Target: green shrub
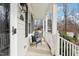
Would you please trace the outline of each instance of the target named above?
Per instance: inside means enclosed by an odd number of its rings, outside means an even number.
[[[60,32],[60,36],[69,41],[74,43],[77,39],[77,36],[75,34],[73,37],[69,36],[64,32]],[[65,56],[67,56],[67,43],[65,43]],[[62,50],[62,54],[64,57],[64,42],[63,40]],[[61,40],[60,42],[60,52],[61,50]],[[70,47],[68,43],[68,45],[68,51],[70,51],[69,49]],[[69,55],[71,53],[68,53],[68,57]],[[61,55],[61,52],[60,53]]]
[[[75,41],[76,41],[76,37],[75,36],[73,37],[69,36],[64,32],[60,32],[60,36],[67,40],[72,42]]]
[[[74,40],[77,41],[77,36],[76,33],[73,37]]]

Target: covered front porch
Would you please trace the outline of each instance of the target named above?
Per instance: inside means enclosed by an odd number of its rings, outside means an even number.
[[[57,55],[58,50],[57,52],[56,49],[58,49],[57,43],[58,44],[59,44],[57,40],[58,40],[57,36],[58,37],[57,25],[56,12],[56,4],[28,4],[28,20],[30,25],[27,27],[29,27],[28,31],[29,31],[27,39],[28,41],[29,39],[28,44],[29,44],[28,48],[25,48],[25,55],[32,55],[30,56],[37,55],[35,56],[40,55],[38,56],[47,55],[52,56],[53,55]],[[35,28],[40,28],[40,30],[42,34],[41,33],[41,38],[42,38],[40,43],[38,43],[36,47],[36,45],[31,45],[32,41],[32,35],[34,35]],[[50,15],[51,13],[51,17]],[[32,14],[32,18],[31,16]],[[34,22],[35,21],[37,22]],[[35,26],[32,26],[33,25]]]
[[[13,15],[12,13],[12,19],[13,19],[14,14],[15,16],[15,20],[17,20],[16,22],[12,20],[11,23],[14,23],[12,24],[11,25],[11,29],[14,25],[14,28],[17,28],[16,35],[15,33],[12,35],[11,36],[12,41],[11,45],[13,45],[13,46],[12,48],[11,46],[11,51],[14,51],[10,53],[13,55],[28,56],[26,55],[33,56],[44,56],[42,55],[46,56],[44,55],[55,56],[78,56],[79,54],[79,46],[67,40],[60,36],[59,31],[57,29],[57,14],[56,16],[57,10],[57,5],[55,4],[51,4],[47,3],[49,4],[45,3],[47,4],[39,3],[40,4],[33,3],[35,4],[29,3],[30,4],[24,3],[20,4],[21,3],[17,4],[11,4],[12,7],[16,8],[15,13],[13,12],[12,11]],[[40,43],[31,45],[32,41],[32,35],[34,35],[34,33],[36,30],[36,28],[40,28],[41,34],[42,32],[41,36],[41,40],[40,38],[41,42]],[[16,16],[15,14],[16,13],[17,13]],[[14,45],[15,43],[16,45],[16,46]],[[16,49],[12,50],[14,48]],[[12,40],[15,39],[17,40]],[[24,11],[23,9],[24,7]]]
[[[42,56],[42,55],[57,56],[78,56],[79,54],[79,46],[61,37],[58,30],[57,29],[57,17],[56,12],[57,14],[57,9],[56,4],[28,4],[28,12],[29,10],[28,14],[29,16],[28,17],[28,20],[32,18],[30,17],[29,18],[30,15],[29,14],[31,14],[33,16],[33,20],[37,20],[38,22],[38,18],[40,21],[42,18],[42,27],[40,27],[42,30],[41,29],[42,33],[42,42],[37,44],[37,48],[36,46],[35,48],[36,45],[32,46],[30,46],[30,42],[31,44],[30,40],[32,40],[32,39],[31,35],[30,37],[28,37],[29,42],[28,40],[29,44],[28,48],[25,48],[25,53],[26,51],[25,55],[29,55],[33,56],[34,55],[38,56],[38,55]],[[31,27],[31,29],[29,29],[29,32],[31,30],[32,32],[27,34],[30,35],[34,32],[32,31],[34,31],[31,26],[32,25],[28,26],[29,27]],[[51,16],[48,15],[51,14]],[[29,23],[31,23],[30,21]],[[44,44],[41,44],[42,43]]]

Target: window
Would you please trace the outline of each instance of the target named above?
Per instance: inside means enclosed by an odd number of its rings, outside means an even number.
[[[44,31],[46,31],[46,21],[44,19]]]
[[[33,32],[33,15],[29,12],[28,11],[28,5],[26,6],[27,10],[25,14],[25,37],[29,36],[27,35],[30,34]],[[28,13],[29,13],[29,14],[28,15]],[[29,17],[29,18],[28,19],[28,17]]]
[[[32,14],[30,14],[29,23],[29,34],[33,32],[33,23],[34,23]]]
[[[25,37],[29,36],[28,35],[28,5],[26,5],[27,12],[26,10],[25,15]]]
[[[50,19],[48,19],[48,32],[52,33],[52,20]]]

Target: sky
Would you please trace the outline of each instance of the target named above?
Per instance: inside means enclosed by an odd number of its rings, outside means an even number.
[[[4,22],[5,16],[4,18],[5,12],[4,7],[2,6],[0,6],[0,20],[3,20]]]
[[[77,3],[71,3],[69,4],[68,2],[67,6],[68,10],[72,10],[74,9],[74,13],[73,15],[79,16],[79,4]],[[63,4],[62,3],[58,3],[57,6],[57,16],[61,18],[62,20],[64,16],[63,11]],[[67,16],[73,16],[71,14],[69,15]],[[73,11],[71,12],[72,14]],[[70,11],[68,12],[70,13]]]
[[[57,4],[58,9],[57,7],[58,13],[58,15],[61,16],[63,15],[63,4],[59,4],[61,3]],[[72,3],[68,4],[67,3],[67,7],[69,10],[74,8],[76,11],[77,7],[78,4]]]

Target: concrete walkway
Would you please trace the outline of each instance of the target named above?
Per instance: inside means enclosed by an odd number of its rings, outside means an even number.
[[[37,47],[34,45],[29,47],[28,50],[27,54],[25,55],[30,56],[51,56],[51,54],[50,50],[48,46],[44,40],[42,40],[42,45],[40,42],[37,46]]]

